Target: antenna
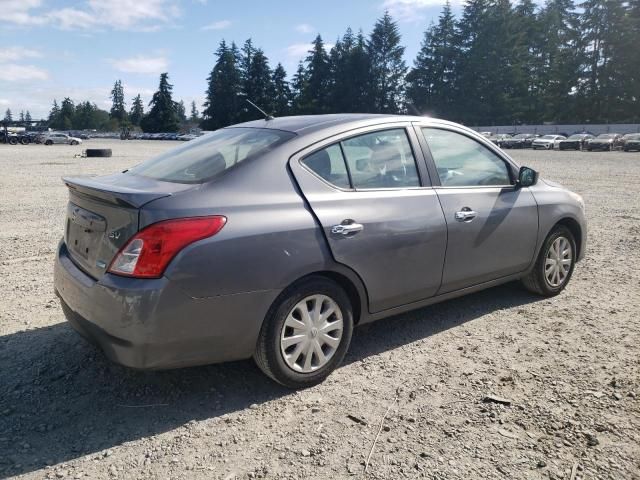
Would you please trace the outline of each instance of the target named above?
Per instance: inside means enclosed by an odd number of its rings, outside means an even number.
[[[274,118],[272,115],[268,114],[254,103],[250,100],[247,97],[246,99],[245,99],[247,103],[248,103],[261,113],[264,115],[266,121],[273,120]]]

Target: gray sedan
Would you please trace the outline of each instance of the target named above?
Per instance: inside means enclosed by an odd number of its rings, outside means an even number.
[[[486,138],[458,124],[421,117],[352,114],[292,117],[255,121],[215,131],[125,171],[108,176],[64,178],[70,194],[65,231],[55,259],[55,287],[68,321],[79,333],[98,344],[112,360],[138,369],[161,369],[250,358],[271,378],[291,388],[305,387],[320,382],[342,362],[355,326],[514,280],[521,280],[526,288],[542,296],[554,296],[566,288],[576,264],[584,255],[587,235],[582,197],[521,167]]]

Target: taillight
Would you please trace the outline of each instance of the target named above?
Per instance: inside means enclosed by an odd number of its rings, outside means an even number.
[[[115,274],[139,278],[160,278],[168,264],[177,254],[180,250],[197,241],[213,236],[223,228],[226,222],[226,216],[208,216],[176,219],[158,222],[147,227],[140,231],[122,247],[109,266],[108,271]]]

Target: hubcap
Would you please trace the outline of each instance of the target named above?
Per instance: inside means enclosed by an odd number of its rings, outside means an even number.
[[[564,237],[558,237],[553,242],[547,252],[545,263],[545,278],[549,286],[556,288],[560,286],[566,281],[572,265],[573,257],[571,243]]]
[[[281,335],[281,353],[287,365],[296,372],[309,373],[317,370],[327,364],[334,354],[340,344],[343,332],[343,319],[341,310],[335,301],[328,296],[319,294],[306,297],[295,305],[286,318]]]

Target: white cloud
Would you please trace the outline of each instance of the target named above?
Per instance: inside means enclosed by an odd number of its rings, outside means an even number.
[[[3,0],[0,3],[0,23],[5,22],[23,26],[36,25],[40,25],[47,22],[46,18],[38,15],[32,15],[31,10],[35,9],[41,6],[43,0]]]
[[[291,58],[297,59],[305,57],[309,54],[309,51],[313,49],[313,43],[297,43],[289,46],[285,49],[287,56]],[[334,44],[330,43],[325,43],[324,46],[327,52],[333,48]]]
[[[180,15],[180,9],[173,0],[85,0],[77,6],[54,10],[42,10],[43,4],[42,0],[1,0],[0,5],[0,23],[5,22],[24,26],[49,24],[62,29],[94,29],[107,28],[119,30],[133,30],[148,31],[155,30],[172,23],[174,19]]]
[[[169,62],[166,58],[162,56],[150,57],[139,55],[138,56],[122,59],[114,60],[110,60],[110,63],[119,71],[128,73],[151,74],[157,74],[167,71]]]
[[[229,20],[220,20],[207,25],[202,27],[201,30],[220,30],[225,29],[231,26],[232,22]]]
[[[313,33],[315,29],[313,26],[306,23],[301,23],[303,24],[299,24],[294,27],[295,31],[300,32],[298,33],[308,34]]]
[[[425,18],[420,11],[427,8],[444,6],[445,2],[444,0],[384,0],[381,6],[382,10],[388,10],[391,16],[395,19],[401,22],[416,22],[421,21]],[[461,0],[454,0],[450,3],[461,3]]]
[[[5,106],[10,105],[10,101],[6,99],[0,98],[0,105],[1,105]]]
[[[14,82],[34,80],[46,80],[49,76],[47,71],[32,65],[22,65],[7,63],[0,65],[0,81]]]
[[[41,57],[41,53],[35,50],[17,46],[12,47],[8,47],[0,48],[0,62],[16,61],[21,60],[25,58],[36,58]]]

